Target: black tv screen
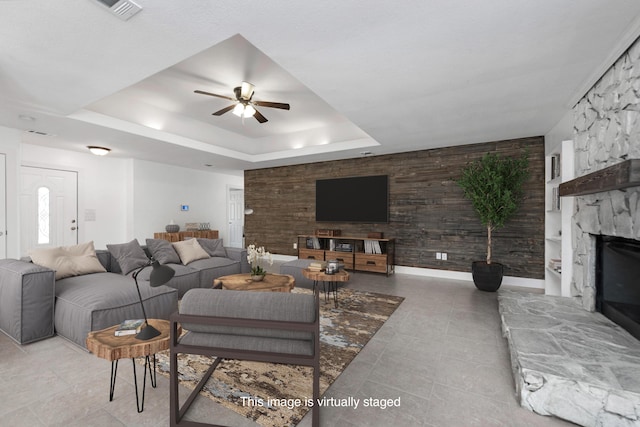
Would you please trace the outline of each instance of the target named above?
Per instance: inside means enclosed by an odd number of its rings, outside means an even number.
[[[316,180],[316,222],[353,222],[376,223],[387,223],[389,219],[389,200],[388,175],[379,175],[375,176],[369,176],[329,179]]]

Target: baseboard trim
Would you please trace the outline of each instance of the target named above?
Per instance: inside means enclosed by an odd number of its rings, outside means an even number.
[[[472,282],[473,278],[470,272],[463,272],[425,268],[401,266],[395,265],[395,272],[401,274],[448,279],[456,280],[460,280]],[[521,288],[545,289],[545,283],[544,279],[535,279],[510,276],[504,276],[502,284],[508,286],[523,287]],[[297,259],[295,256],[272,254],[272,258],[277,261],[283,261],[285,262]]]
[[[444,270],[424,268],[400,266],[395,266],[395,271],[396,273],[430,277],[468,281],[473,282],[472,274],[469,272],[464,272]],[[545,283],[544,279],[535,279],[510,276],[504,276],[503,279],[502,285],[528,288],[541,289],[545,289]]]

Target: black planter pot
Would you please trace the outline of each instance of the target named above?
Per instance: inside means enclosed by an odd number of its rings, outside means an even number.
[[[480,290],[488,292],[494,292],[498,290],[501,285],[503,274],[503,264],[495,263],[488,264],[484,261],[476,261],[472,263],[472,274],[475,286]]]

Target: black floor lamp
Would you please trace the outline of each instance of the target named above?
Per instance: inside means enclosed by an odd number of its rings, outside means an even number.
[[[160,286],[166,283],[174,276],[175,272],[171,267],[165,265],[161,265],[156,261],[154,260],[136,270],[132,276],[134,279],[145,321],[144,326],[136,336],[137,339],[142,340],[148,340],[157,336],[161,333],[155,328],[149,324],[140,291],[137,279],[138,274],[145,268],[152,264],[153,269],[150,275],[150,286],[155,287]]]

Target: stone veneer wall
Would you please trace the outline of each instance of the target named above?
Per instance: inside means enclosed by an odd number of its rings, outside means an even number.
[[[579,177],[621,162],[629,158],[640,158],[640,41],[636,41],[617,61],[574,108],[575,177]],[[575,197],[572,237],[573,235],[574,263],[572,283],[574,294],[582,296],[583,307],[592,312],[595,308],[595,235],[601,234],[636,239],[640,239],[640,188],[631,188]]]

